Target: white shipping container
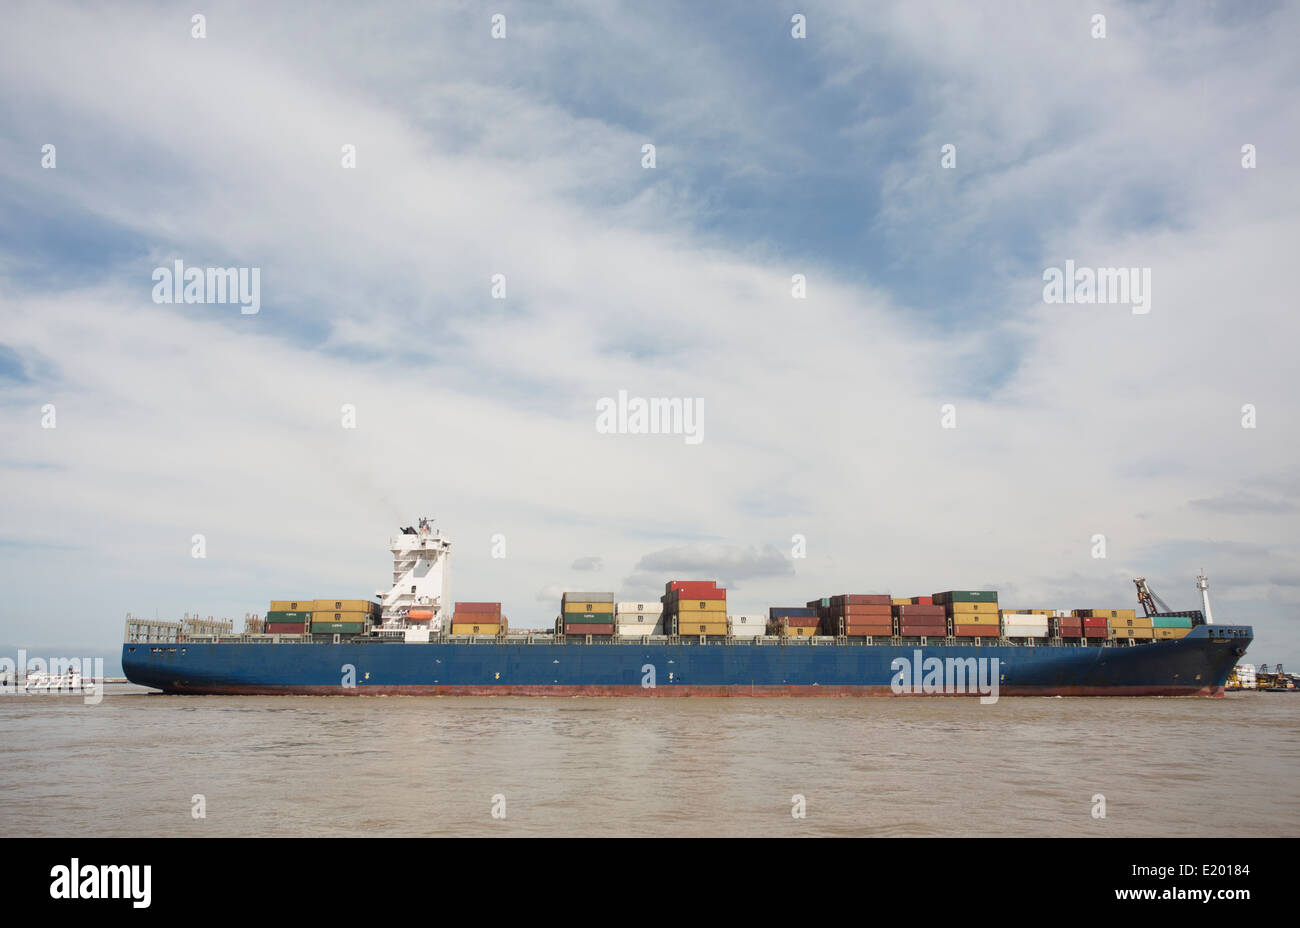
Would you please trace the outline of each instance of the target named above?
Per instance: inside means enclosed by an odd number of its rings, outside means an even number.
[[[662,611],[662,604],[658,602],[646,602],[642,603],[628,602],[619,602],[615,604],[615,610],[616,614],[623,613],[658,613]]]
[[[638,637],[646,635],[664,635],[665,633],[662,623],[657,625],[616,625],[615,630],[616,636],[623,637]]]
[[[1003,637],[1021,637],[1044,638],[1048,637],[1048,632],[1046,627],[1019,625],[1005,626],[1003,632]]]
[[[1071,617],[1071,612],[1068,610],[1053,610],[1053,617],[1060,618],[1066,618]]]
[[[624,612],[616,613],[616,623],[623,625],[653,625],[662,621],[663,614],[657,611],[655,612]]]
[[[757,637],[766,633],[768,617],[761,615],[734,615],[728,617],[728,624],[729,634],[734,637]]]

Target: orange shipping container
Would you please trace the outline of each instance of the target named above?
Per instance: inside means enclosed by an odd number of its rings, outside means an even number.
[[[846,626],[844,634],[851,637],[866,636],[870,636],[889,637],[893,635],[893,630],[892,625],[887,624],[883,625],[878,624],[874,625],[862,624]]]
[[[954,626],[954,637],[998,637],[999,631],[996,625],[981,625],[959,624]]]

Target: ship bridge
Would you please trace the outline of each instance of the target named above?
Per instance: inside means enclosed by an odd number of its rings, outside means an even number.
[[[402,630],[405,637],[411,638],[411,631],[424,633],[415,635],[427,639],[428,632],[439,633],[449,612],[448,573],[451,541],[434,529],[429,519],[421,518],[417,527],[406,527],[390,538],[389,546],[394,558],[393,583],[389,590],[375,592],[381,600],[382,612],[381,634],[386,631],[391,635]]]

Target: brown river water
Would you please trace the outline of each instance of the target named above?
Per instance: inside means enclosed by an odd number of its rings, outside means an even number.
[[[1222,698],[1004,698],[987,707],[970,698],[745,698],[189,697],[151,694],[129,685],[110,685],[98,706],[70,696],[0,696],[0,834],[58,836],[712,835],[777,836],[1300,836],[1300,694],[1238,693]],[[1105,818],[1094,817],[1098,794],[1105,797]]]

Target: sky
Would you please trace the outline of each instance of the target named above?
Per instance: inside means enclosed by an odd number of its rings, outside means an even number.
[[[1250,661],[1300,665],[1300,625],[1294,256],[1300,236],[1300,7],[1284,4],[652,4],[317,4],[310,12],[261,4],[205,3],[200,38],[190,8],[169,4],[18,4],[8,7],[0,52],[0,649],[113,654],[126,616],[263,614],[270,599],[368,597],[392,582],[388,537],[425,514],[452,539],[451,599],[501,600],[514,628],[550,626],[564,590],[613,590],[621,601],[656,598],[669,578],[719,579],[735,614],[837,593],[997,589],[1006,608],[1133,608],[1138,575],[1175,609],[1199,608],[1195,574],[1208,573],[1216,621],[1254,624]],[[155,303],[153,274],[176,263],[258,270],[259,311],[224,303]],[[1044,272],[1076,266],[1144,269],[1151,279],[1147,313],[1125,304],[1045,301]],[[620,393],[694,403],[700,437],[598,431],[597,404]]]

